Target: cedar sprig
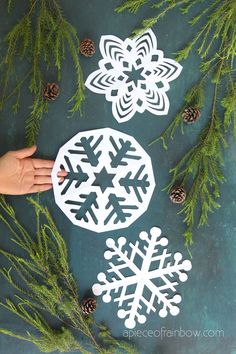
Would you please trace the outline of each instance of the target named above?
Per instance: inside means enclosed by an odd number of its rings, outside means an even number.
[[[185,107],[198,107],[198,109],[201,109],[204,105],[205,98],[204,94],[205,82],[207,75],[206,75],[198,82],[186,93],[185,100]],[[167,127],[161,135],[152,141],[150,142],[149,147],[150,146],[158,142],[158,141],[162,141],[163,147],[166,151],[168,149],[167,140],[171,139],[172,140],[174,139],[174,135],[176,131],[177,127],[181,129],[181,133],[184,134],[184,125],[182,117],[182,109],[181,109],[173,120]]]
[[[202,59],[200,67],[202,75],[198,82],[187,92],[183,106],[173,120],[159,137],[151,142],[150,145],[162,140],[163,146],[167,150],[169,139],[173,140],[176,129],[180,127],[183,134],[185,129],[182,118],[182,113],[185,108],[192,106],[201,109],[204,105],[204,98],[206,94],[206,87],[212,84],[213,90],[211,112],[205,126],[199,136],[196,145],[191,148],[170,171],[172,178],[166,189],[169,192],[172,186],[179,185],[187,189],[187,198],[180,213],[184,215],[183,221],[187,225],[184,234],[186,246],[192,244],[193,230],[196,225],[201,226],[208,223],[209,213],[219,208],[220,186],[225,180],[222,170],[224,159],[223,150],[227,147],[228,133],[231,126],[236,139],[236,87],[234,66],[236,49],[236,31],[235,27],[236,9],[236,0],[221,1],[217,0],[208,1],[204,0],[164,0],[149,5],[158,12],[151,18],[144,20],[141,27],[133,31],[133,35],[139,35],[155,24],[170,11],[176,8],[180,9],[183,15],[191,15],[192,9],[197,10],[199,5],[199,12],[190,21],[190,25],[196,28],[195,33],[186,46],[177,53],[176,60],[181,61],[188,58],[194,49]],[[126,0],[116,9],[120,12],[127,9],[133,13],[145,4],[140,0],[134,1]],[[135,8],[131,7],[135,2]],[[197,26],[201,23],[200,28]]]
[[[120,6],[116,8],[116,12],[119,13],[123,12],[123,11],[127,10],[132,13],[136,13],[139,9],[139,8],[145,4],[146,4],[151,1],[149,0],[131,0],[127,1],[124,1]]]
[[[217,112],[213,108],[212,112],[212,116],[209,124],[201,133],[197,143],[189,152],[185,154],[175,167],[170,170],[172,177],[170,183],[166,188],[169,192],[172,186],[178,184],[184,188],[188,188],[188,194],[183,207],[180,213],[184,214],[184,220],[186,227],[184,234],[186,246],[192,245],[193,229],[197,218],[197,225],[200,226],[207,224],[209,213],[220,207],[220,206],[217,200],[220,196],[220,184],[225,181],[222,171],[223,159],[223,148],[227,146],[227,144],[221,121]]]
[[[11,239],[20,249],[20,255],[14,254],[10,251],[0,249],[0,255],[8,261],[9,267],[0,267],[0,273],[15,290],[14,299],[7,299],[0,304],[34,328],[33,332],[15,333],[4,328],[0,328],[1,333],[35,344],[41,352],[51,353],[55,351],[64,352],[77,351],[84,354],[90,354],[92,350],[99,354],[124,353],[138,353],[130,344],[113,338],[109,330],[103,325],[97,325],[92,316],[85,317],[81,310],[77,283],[70,270],[68,259],[68,253],[65,241],[59,232],[47,208],[40,205],[38,201],[29,198],[30,205],[35,209],[36,219],[36,233],[32,236],[17,219],[14,209],[7,203],[3,196],[0,196],[0,219],[11,232]],[[54,328],[51,324],[51,317],[58,322]]]
[[[43,88],[46,82],[47,73],[52,70],[56,69],[58,82],[61,78],[61,72],[63,63],[66,58],[66,53],[70,53],[74,63],[75,73],[75,91],[71,98],[68,99],[71,105],[69,111],[71,115],[80,110],[81,112],[81,105],[85,98],[84,93],[84,85],[82,69],[81,70],[79,55],[79,40],[76,29],[65,19],[60,4],[60,0],[28,0],[28,9],[5,37],[5,42],[7,47],[6,52],[2,59],[0,68],[1,75],[0,88],[1,86],[0,103],[0,111],[4,108],[7,101],[14,98],[12,105],[13,112],[17,113],[20,106],[22,88],[27,85],[33,99],[29,116],[26,120],[26,136],[28,145],[34,144],[39,132],[41,119],[48,109],[48,105],[43,98]],[[24,62],[25,71],[18,72],[17,68],[20,61]],[[14,6],[14,2],[11,0],[8,3],[8,11]]]

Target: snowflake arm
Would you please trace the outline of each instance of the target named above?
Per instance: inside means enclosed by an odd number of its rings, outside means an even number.
[[[141,189],[142,193],[146,194],[147,193],[147,189],[150,185],[149,181],[148,180],[148,174],[145,174],[141,179],[140,177],[145,167],[145,165],[141,165],[137,173],[135,174],[134,178],[131,178],[132,174],[132,172],[128,172],[126,176],[119,181],[120,185],[124,187],[127,193],[131,193],[131,189],[133,189],[136,195],[137,199],[140,203],[142,202],[142,198],[139,189]]]
[[[153,31],[152,30],[148,30],[140,36],[134,39],[136,51],[138,57],[142,58],[142,61],[146,61],[146,59],[152,52],[156,50],[157,46],[157,40],[155,35]]]
[[[90,138],[84,137],[81,138],[80,142],[76,143],[75,146],[83,149],[76,150],[72,149],[68,150],[70,154],[82,154],[87,156],[87,157],[80,160],[83,162],[89,163],[93,166],[97,166],[99,162],[99,158],[102,152],[103,151],[97,151],[99,152],[95,153],[96,148],[97,148],[103,139],[103,138],[102,134],[92,145],[92,143],[94,139],[94,137],[92,136],[88,137]]]
[[[115,88],[117,79],[116,77],[116,73],[115,75],[112,70],[106,71],[105,66],[107,64],[104,64],[104,69],[99,69],[92,73],[87,80],[85,84],[87,88],[88,88],[92,91],[98,94],[106,94],[106,93],[111,91],[114,86]]]
[[[97,195],[95,192],[92,192],[88,195],[80,195],[80,196],[82,200],[77,202],[77,201],[68,200],[64,203],[71,205],[73,205],[76,207],[70,210],[72,211],[70,212],[74,213],[77,220],[84,220],[85,222],[89,222],[88,214],[90,215],[96,225],[98,222],[98,220],[94,212],[93,207],[98,210]]]
[[[64,181],[61,183],[64,187],[62,191],[61,190],[61,195],[62,195],[66,194],[73,182],[77,182],[75,184],[75,188],[78,188],[82,182],[84,182],[88,180],[88,176],[86,172],[85,174],[82,169],[79,165],[76,166],[77,172],[74,172],[73,168],[68,156],[65,156],[66,168],[64,165],[60,166],[68,172],[67,176],[64,177]]]
[[[127,159],[131,159],[138,160],[142,157],[132,154],[127,153],[129,152],[133,152],[137,150],[132,146],[132,145],[130,141],[124,141],[121,137],[119,140],[120,144],[119,148],[113,137],[111,135],[110,140],[115,150],[115,153],[111,152],[109,152],[109,157],[110,155],[111,160],[110,164],[112,168],[116,168],[119,166],[126,166],[128,163],[122,160]]]
[[[112,208],[112,209],[107,217],[104,222],[105,225],[109,222],[111,218],[115,215],[114,224],[120,223],[124,223],[125,222],[127,218],[131,216],[131,213],[127,212],[127,210],[134,210],[139,208],[135,205],[125,205],[121,203],[125,201],[125,198],[119,197],[118,197],[114,194],[110,194],[108,198],[110,200],[109,201],[106,206],[106,209]]]

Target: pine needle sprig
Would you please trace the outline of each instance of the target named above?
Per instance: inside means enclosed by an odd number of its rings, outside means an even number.
[[[43,96],[43,91],[46,81],[47,72],[55,68],[57,71],[57,80],[60,81],[63,62],[65,61],[67,48],[73,60],[75,72],[75,90],[73,96],[67,100],[73,105],[68,111],[73,114],[78,111],[82,114],[81,106],[85,98],[83,75],[80,63],[79,50],[79,40],[76,29],[65,19],[60,4],[60,0],[28,0],[28,10],[9,32],[5,38],[7,49],[0,66],[1,79],[0,84],[1,89],[0,100],[0,110],[4,109],[6,102],[15,97],[15,102],[12,103],[13,112],[17,113],[20,107],[21,97],[21,89],[27,85],[34,101],[30,107],[30,113],[26,120],[26,138],[28,146],[34,144],[39,133],[41,119],[48,110],[48,103]],[[26,64],[25,72],[17,73],[16,67],[21,61]],[[13,1],[8,1],[8,9],[10,10],[14,5]]]
[[[204,104],[205,98],[204,94],[205,82],[207,75],[204,75],[202,79],[198,82],[186,93],[185,100],[185,106],[188,107],[197,107],[200,109],[202,108]],[[168,149],[167,140],[171,139],[172,141],[174,138],[174,136],[176,129],[180,127],[182,135],[184,134],[184,126],[182,116],[182,109],[181,109],[173,120],[167,127],[161,135],[149,143],[149,147],[161,140],[163,145],[163,147],[166,151]]]
[[[110,330],[104,324],[100,324],[98,325],[99,331],[99,336],[102,340],[105,343],[109,346],[110,350],[112,350],[115,354],[118,347],[123,353],[123,352],[127,354],[138,354],[138,352],[136,348],[132,345],[123,340],[117,340],[112,337]]]
[[[171,186],[178,184],[184,188],[188,187],[188,194],[182,210],[179,212],[184,214],[184,221],[186,225],[186,230],[184,234],[186,246],[191,245],[192,244],[193,228],[195,224],[196,215],[200,214],[198,222],[198,227],[207,224],[209,213],[220,207],[217,200],[220,196],[220,184],[225,181],[221,168],[223,164],[222,149],[227,145],[224,133],[220,119],[217,113],[212,108],[212,114],[211,121],[208,126],[204,129],[199,138],[199,143],[195,146],[186,154],[182,158],[176,166],[170,170],[172,177],[170,182],[166,189],[170,192]]]
[[[189,22],[192,27],[202,23],[186,46],[177,52],[176,59],[180,61],[187,59],[194,49],[201,58],[200,68],[203,76],[195,83],[186,94],[184,105],[173,120],[159,137],[153,140],[150,145],[162,140],[163,147],[167,149],[169,139],[173,140],[176,129],[180,127],[182,134],[185,132],[182,116],[184,109],[190,107],[202,108],[205,104],[206,88],[212,84],[214,91],[212,102],[211,113],[205,126],[199,136],[196,145],[191,148],[170,171],[171,179],[165,190],[169,191],[175,185],[181,186],[187,190],[187,197],[180,212],[184,216],[183,220],[186,225],[184,234],[186,246],[192,244],[194,227],[207,224],[209,213],[219,208],[220,186],[225,180],[222,170],[224,159],[223,151],[227,146],[228,131],[232,127],[234,137],[236,138],[236,85],[234,71],[236,48],[236,31],[235,27],[236,9],[236,0],[230,0],[223,1],[217,0],[207,1],[203,0],[163,0],[155,3],[150,6],[157,11],[157,15],[143,21],[141,27],[133,31],[133,35],[138,35],[155,24],[171,10],[179,8],[183,15],[191,15],[191,11],[199,5],[200,11]],[[131,10],[132,0],[125,0],[116,11]],[[138,1],[135,10],[143,6],[142,1]]]
[[[120,6],[116,8],[116,12],[119,13],[120,13],[126,10],[130,11],[132,13],[136,13],[139,9],[140,8],[145,4],[146,4],[151,1],[149,0],[132,0],[128,1],[124,1]]]
[[[154,25],[170,11],[176,7],[186,2],[186,0],[178,0],[180,1],[172,0],[164,0],[150,5],[154,9],[164,8],[165,9],[156,15],[156,16],[145,19],[142,22],[141,27],[134,29],[132,33],[132,36],[137,36],[142,34],[147,30]],[[125,0],[121,5],[116,8],[116,13],[120,13],[126,10],[130,11],[131,13],[135,13],[145,4],[150,1],[138,0]]]
[[[225,129],[217,111],[217,97],[220,84],[221,71],[223,66],[223,60],[218,73],[218,78],[215,84],[215,88],[211,113],[210,121],[200,134],[197,144],[184,155],[174,168],[170,170],[172,177],[168,185],[164,190],[170,191],[173,186],[178,185],[189,191],[185,202],[180,214],[184,214],[184,223],[187,225],[184,234],[186,246],[192,245],[193,229],[195,225],[195,219],[198,218],[197,226],[202,226],[207,224],[209,213],[220,207],[217,200],[220,196],[220,184],[225,181],[221,168],[223,164],[223,158],[222,151],[227,146],[227,142],[225,134]],[[203,95],[204,89],[201,81],[189,91],[186,96],[186,106],[193,104],[200,108],[203,104]],[[180,112],[159,138],[154,140],[151,144],[157,142],[160,138],[163,142],[163,146],[167,148],[166,139],[172,138],[178,123],[183,127],[183,120]]]
[[[29,233],[18,220],[14,210],[6,201],[3,196],[0,196],[0,219],[11,232],[13,242],[22,250],[21,255],[14,254],[10,251],[0,249],[0,254],[9,262],[9,267],[0,267],[0,273],[15,290],[14,300],[6,299],[0,305],[22,319],[36,330],[38,334],[27,332],[22,335],[0,327],[1,333],[35,344],[41,352],[49,353],[56,351],[62,352],[77,351],[84,354],[90,354],[92,349],[100,354],[117,353],[137,353],[130,344],[113,338],[109,330],[104,326],[97,325],[92,316],[88,318],[83,314],[81,310],[77,284],[70,270],[68,259],[68,253],[65,241],[59,232],[47,208],[40,205],[39,201],[29,198],[30,205],[35,208],[36,220],[36,230],[33,236]],[[58,321],[55,329],[48,319],[48,315]],[[84,337],[82,343],[78,338]]]

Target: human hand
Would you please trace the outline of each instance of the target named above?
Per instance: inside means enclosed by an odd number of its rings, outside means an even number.
[[[39,192],[46,191],[52,188],[51,172],[54,164],[54,161],[35,158],[30,157],[37,151],[37,146],[33,146],[28,148],[24,148],[20,150],[8,152],[0,158],[0,194],[17,195],[22,195],[30,193],[35,193]],[[68,174],[64,171],[60,171],[57,177],[61,177],[63,181],[63,178]]]

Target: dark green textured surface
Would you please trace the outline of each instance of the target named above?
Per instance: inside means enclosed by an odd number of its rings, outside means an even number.
[[[177,162],[179,158],[194,142],[200,129],[207,121],[210,108],[211,88],[200,122],[187,128],[184,136],[177,134],[168,151],[164,152],[160,143],[148,149],[148,143],[160,133],[182,105],[185,92],[199,77],[199,59],[193,54],[190,59],[183,63],[183,70],[181,76],[171,84],[169,95],[171,106],[167,117],[157,117],[148,113],[138,114],[126,123],[118,124],[112,116],[110,103],[101,95],[97,95],[87,90],[83,117],[76,115],[71,119],[67,118],[66,98],[72,93],[73,77],[70,59],[64,64],[62,79],[62,94],[58,100],[50,106],[49,113],[42,121],[41,133],[38,142],[38,156],[48,158],[55,158],[57,151],[62,144],[79,131],[105,127],[110,127],[134,136],[150,155],[152,159],[157,185],[148,211],[126,230],[98,234],[73,226],[55,204],[52,191],[41,196],[41,201],[48,206],[68,244],[72,270],[79,282],[81,297],[88,291],[96,280],[97,273],[106,269],[106,265],[103,259],[106,239],[108,235],[116,238],[121,235],[126,235],[130,241],[134,241],[141,230],[157,225],[161,227],[164,234],[168,236],[171,250],[178,250],[188,257],[181,235],[184,229],[181,219],[177,214],[178,207],[171,205],[166,194],[161,191],[168,181],[168,171]],[[145,325],[138,325],[136,329],[159,330],[163,327],[172,330],[180,329],[215,330],[224,330],[224,338],[154,338],[133,338],[141,353],[148,354],[236,354],[236,342],[235,338],[236,326],[235,256],[236,246],[235,238],[236,228],[235,214],[236,210],[235,198],[236,190],[236,158],[234,141],[230,137],[230,146],[225,153],[225,164],[224,169],[227,181],[222,187],[221,209],[209,217],[209,226],[201,229],[196,229],[194,235],[195,244],[191,247],[193,268],[188,282],[179,286],[183,298],[180,314],[176,317],[169,316],[165,319],[160,319],[154,312],[149,316]],[[80,38],[90,36],[98,44],[102,34],[113,34],[125,39],[143,16],[150,15],[150,10],[145,8],[135,16],[126,13],[119,15],[114,13],[114,7],[120,3],[116,0],[62,0],[65,14],[78,30]],[[166,57],[173,58],[176,51],[182,47],[191,36],[192,31],[188,26],[185,19],[176,12],[172,12],[153,29],[158,39],[158,47],[164,51]],[[25,91],[23,95],[22,106],[18,115],[13,117],[9,107],[3,112],[0,124],[0,153],[24,146],[24,120],[30,104],[30,96]],[[104,304],[100,299],[96,319],[105,321],[111,329],[114,336],[121,337],[124,330],[123,322],[116,317],[117,308],[115,304]],[[38,350],[34,346],[0,334],[0,354],[37,354]],[[19,1],[12,15],[7,17],[5,1],[1,0],[0,5],[0,31],[1,39],[23,10],[24,1]],[[0,326],[21,333],[28,329],[26,325],[5,310],[0,308]],[[12,197],[8,199],[16,208],[26,226],[33,217],[33,211],[28,208],[24,197]],[[96,69],[100,54],[98,48],[96,54],[92,59],[81,58],[85,78]],[[5,228],[0,225],[0,247],[14,250]],[[10,296],[12,290],[1,277],[0,297]],[[48,81],[55,79],[52,74]],[[5,49],[1,41],[1,50]]]

